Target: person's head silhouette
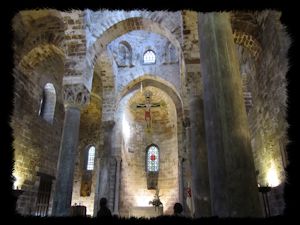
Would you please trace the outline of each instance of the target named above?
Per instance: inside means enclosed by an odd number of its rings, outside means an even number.
[[[112,215],[110,210],[107,206],[107,199],[103,197],[103,198],[100,199],[100,208],[97,214],[97,217],[111,217]]]
[[[100,207],[106,207],[107,203],[107,199],[103,197],[103,198],[100,199]]]
[[[180,215],[182,213],[183,209],[183,208],[181,204],[177,202],[178,203],[175,203],[173,208],[174,210],[174,215]]]

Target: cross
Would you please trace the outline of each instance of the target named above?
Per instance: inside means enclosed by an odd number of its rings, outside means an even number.
[[[145,108],[145,120],[147,124],[147,129],[150,129],[151,127],[151,114],[150,109],[152,108],[159,107],[163,104],[159,103],[151,103],[152,92],[148,90],[146,90],[144,94],[145,98],[145,103],[142,103],[134,104],[131,106],[138,108]]]

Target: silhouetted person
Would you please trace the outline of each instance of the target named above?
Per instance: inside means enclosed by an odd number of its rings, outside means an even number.
[[[100,201],[100,209],[97,214],[97,217],[112,217],[111,211],[110,210],[107,206],[107,199],[105,198],[101,198]]]
[[[173,208],[174,212],[174,215],[177,216],[181,216],[181,214],[183,210],[183,208],[181,204],[177,202],[178,203],[175,203]]]

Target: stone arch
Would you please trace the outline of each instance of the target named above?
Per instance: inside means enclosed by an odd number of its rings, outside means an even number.
[[[159,34],[167,38],[175,47],[178,53],[181,53],[181,45],[172,32],[161,24],[152,20],[141,17],[133,17],[121,21],[113,25],[106,30],[96,41],[87,51],[87,57],[90,61],[88,63],[91,71],[93,71],[95,66],[98,62],[98,58],[105,49],[108,44],[113,40],[122,35],[134,30],[144,30]],[[90,80],[93,78],[89,78],[86,80]]]
[[[63,101],[62,94],[62,85],[64,66],[64,60],[65,58],[63,53],[60,49],[53,45],[48,45],[44,45],[38,46],[25,55],[19,63],[15,65],[13,75],[17,80],[28,79],[32,82],[26,82],[26,89],[29,88],[33,93],[37,93],[34,96],[35,101],[31,106],[37,116],[39,115],[39,111],[41,108],[41,101],[43,97],[43,93],[44,87],[47,83],[53,84],[56,94],[56,102],[58,113],[59,115],[62,109],[61,105]]]
[[[115,112],[119,111],[118,110],[118,106],[120,105],[121,100],[129,94],[130,94],[140,89],[141,81],[144,88],[149,87],[147,86],[152,86],[161,90],[164,92],[170,97],[174,104],[176,109],[177,117],[177,126],[178,146],[179,150],[178,148],[179,154],[182,150],[183,152],[183,146],[181,146],[183,143],[183,136],[181,136],[181,131],[179,130],[183,129],[183,125],[185,118],[185,113],[182,100],[180,95],[176,89],[172,84],[165,80],[159,77],[152,75],[143,75],[132,81],[125,87],[123,89],[120,93],[116,98],[116,106]],[[116,136],[115,140],[116,139],[117,140],[115,144],[120,145],[119,141]]]
[[[91,97],[97,98],[101,104],[101,108],[103,105],[102,112],[102,121],[106,121],[111,119],[110,118],[111,113],[106,113],[106,110],[111,107],[110,103],[114,102],[114,95],[110,94],[115,92],[115,76],[113,70],[113,65],[114,67],[113,60],[108,56],[107,52],[102,52],[101,57],[98,61],[98,62],[95,66],[93,73],[93,75]]]
[[[64,61],[65,57],[65,56],[62,50],[56,46],[51,44],[43,44],[45,45],[41,45],[34,48],[29,52],[26,55],[25,54],[17,65],[17,68],[21,70],[24,74],[31,74],[37,66],[51,57],[57,58],[55,59],[58,60]]]
[[[126,196],[129,196],[129,206],[143,206],[143,204],[138,197],[142,194],[150,201],[153,197],[152,193],[155,189],[157,181],[160,186],[158,186],[164,196],[161,200],[164,205],[166,214],[170,214],[174,203],[172,199],[177,199],[179,195],[179,186],[177,185],[179,177],[178,166],[179,157],[183,148],[183,137],[181,134],[183,130],[182,124],[183,122],[183,112],[181,99],[175,88],[168,82],[156,76],[144,75],[135,80],[131,81],[126,87],[124,87],[119,96],[116,104],[118,107],[116,110],[117,113],[115,117],[116,126],[121,127],[117,130],[122,130],[122,111],[132,104],[130,104],[131,98],[137,95],[141,95],[139,92],[141,80],[143,83],[143,89],[160,89],[156,92],[161,94],[162,99],[168,99],[167,106],[168,116],[168,120],[173,122],[173,126],[168,125],[174,129],[168,137],[165,142],[158,138],[161,134],[157,131],[160,129],[165,129],[165,125],[161,125],[162,128],[157,129],[153,127],[154,131],[154,139],[150,142],[157,145],[161,151],[162,155],[160,155],[162,162],[158,176],[152,173],[147,173],[143,163],[131,164],[127,169],[127,163],[130,163],[131,159],[136,157],[143,162],[146,158],[146,148],[150,141],[147,139],[146,128],[144,133],[139,131],[144,129],[141,120],[135,120],[132,118],[138,118],[140,113],[136,114],[138,117],[132,115],[126,115],[126,119],[131,128],[130,129],[130,136],[128,141],[126,137],[122,141],[122,133],[115,134],[113,139],[121,142],[118,145],[121,151],[120,153],[125,166],[122,169],[124,177],[128,177],[135,169],[138,169],[138,174],[142,176],[138,185],[136,183],[136,193],[131,193],[128,188],[125,188],[127,182],[125,178],[122,179],[121,186],[121,192],[124,192]],[[176,182],[171,187],[164,183],[164,178],[170,176],[170,182]],[[174,163],[173,168],[165,162],[166,154],[172,159],[169,161]],[[121,203],[121,215],[125,215],[126,211],[125,207]],[[152,101],[158,102],[157,99]],[[143,151],[143,154],[138,153]],[[134,135],[138,133],[139,135]]]
[[[118,105],[120,101],[123,97],[129,93],[139,89],[140,87],[141,82],[144,87],[151,86],[157,87],[167,93],[171,98],[176,106],[177,114],[180,117],[184,117],[183,103],[180,95],[174,86],[169,82],[159,77],[152,75],[142,75],[144,76],[139,76],[138,78],[133,80],[128,84],[121,90],[119,95],[116,98],[116,105]]]
[[[39,45],[51,44],[56,46],[59,48],[63,47],[64,32],[66,28],[64,21],[60,12],[56,10],[32,10],[28,11],[23,11],[17,14],[13,19],[13,28],[15,35],[15,51],[17,52],[16,57],[22,58],[26,54],[34,48]],[[18,58],[15,59],[18,61]]]

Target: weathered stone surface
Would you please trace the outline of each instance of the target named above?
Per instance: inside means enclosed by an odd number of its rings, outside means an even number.
[[[191,134],[191,149],[192,185],[192,196],[194,204],[195,210],[195,217],[204,217],[211,216],[211,201],[210,196],[209,175],[207,157],[207,150],[205,136],[205,128],[203,110],[203,100],[198,96],[190,100],[190,116],[191,128],[190,126]]]
[[[251,150],[248,126],[242,93],[242,85],[236,53],[236,50],[234,45],[229,15],[226,13],[210,13],[199,15],[199,32],[201,63],[201,68],[203,79],[203,86],[204,112],[210,182],[212,206],[212,214],[218,216],[242,217],[249,216],[256,217],[261,215],[261,209],[259,203],[257,185],[253,158]]]
[[[53,209],[52,214],[56,216],[70,216],[70,211],[71,201],[73,188],[74,170],[76,155],[76,148],[78,140],[79,129],[80,119],[80,109],[73,107],[66,107],[65,114],[64,124],[61,143],[60,147],[60,151],[58,161],[57,173],[56,178],[56,186],[54,194],[53,203]]]

